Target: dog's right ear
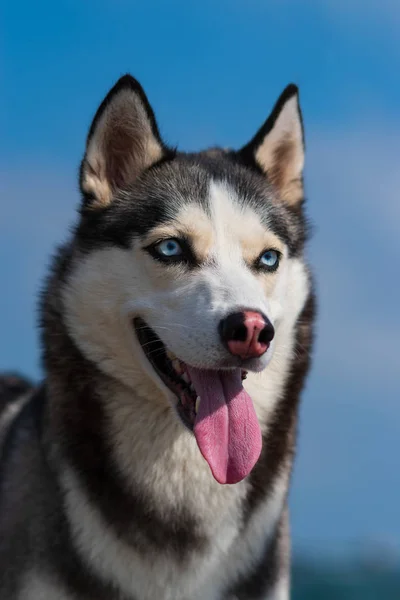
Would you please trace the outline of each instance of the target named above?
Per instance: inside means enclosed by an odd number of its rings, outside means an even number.
[[[84,199],[85,207],[94,209],[106,207],[112,200],[116,192],[130,184],[146,169],[167,155],[168,150],[161,140],[153,111],[141,86],[131,75],[124,75],[114,86],[103,101],[98,110],[91,125],[87,139],[85,155],[81,164],[80,177],[80,184]]]

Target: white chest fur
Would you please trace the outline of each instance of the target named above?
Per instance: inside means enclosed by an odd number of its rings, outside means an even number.
[[[113,582],[127,594],[145,600],[219,600],[223,590],[232,585],[240,574],[244,574],[256,564],[281,512],[286,493],[287,472],[280,476],[267,500],[259,506],[252,516],[247,527],[242,531],[241,493],[237,493],[221,514],[212,519],[215,508],[215,500],[210,505],[210,510],[203,513],[203,526],[208,529],[208,545],[201,551],[194,551],[184,566],[177,558],[162,552],[155,552],[150,559],[117,538],[111,525],[105,522],[95,506],[91,505],[72,472],[66,469],[63,480],[64,488],[67,492],[67,507],[77,546],[82,554],[89,559],[97,573],[108,581]]]

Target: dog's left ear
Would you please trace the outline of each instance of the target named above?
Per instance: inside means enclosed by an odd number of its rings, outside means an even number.
[[[300,205],[303,198],[304,137],[301,112],[298,97],[298,87],[291,83],[283,92],[276,103],[269,117],[251,141],[237,153],[239,160],[250,166],[254,166],[261,170],[278,191],[282,200],[294,208]]]
[[[104,99],[95,116],[88,135],[85,155],[81,165],[80,184],[85,206],[92,209],[106,207],[111,202],[117,191],[132,183],[141,173],[164,157],[168,151],[161,139],[153,111],[141,86],[131,75],[125,75],[115,85]]]

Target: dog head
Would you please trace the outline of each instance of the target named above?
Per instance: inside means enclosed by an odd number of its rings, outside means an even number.
[[[139,378],[151,381],[176,408],[184,424],[194,429],[201,450],[218,480],[239,480],[259,450],[260,440],[256,441],[247,465],[233,464],[230,477],[220,460],[229,461],[229,448],[222,449],[226,458],[210,457],[210,429],[216,430],[221,438],[233,436],[232,409],[259,439],[251,407],[241,382],[247,371],[262,371],[272,359],[277,336],[286,318],[295,319],[296,301],[291,290],[293,270],[301,257],[305,239],[302,174],[304,159],[303,129],[296,86],[287,86],[266,122],[247,145],[238,151],[214,149],[194,154],[177,153],[162,141],[153,111],[138,81],[126,75],[114,86],[100,106],[90,129],[79,178],[83,197],[80,220],[76,230],[73,265],[62,292],[67,328],[82,351],[106,372],[135,387]]]

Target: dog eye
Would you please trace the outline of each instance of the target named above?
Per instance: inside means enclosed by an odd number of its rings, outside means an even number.
[[[280,256],[277,251],[271,249],[264,252],[260,257],[258,261],[258,265],[259,267],[269,271],[274,271],[278,268],[279,264]]]
[[[169,258],[181,257],[183,253],[183,249],[180,243],[176,239],[170,238],[172,239],[167,239],[160,242],[153,246],[153,250],[159,257],[168,259]]]
[[[184,240],[179,240],[175,238],[167,238],[169,239],[162,240],[144,248],[152,257],[165,263],[173,263],[190,262],[191,257],[190,250],[186,246]]]
[[[182,239],[176,238],[167,238],[154,243],[153,243],[143,249],[151,255],[154,259],[167,264],[183,264],[189,267],[194,267],[198,265],[198,262],[194,254],[189,241],[183,238]]]

